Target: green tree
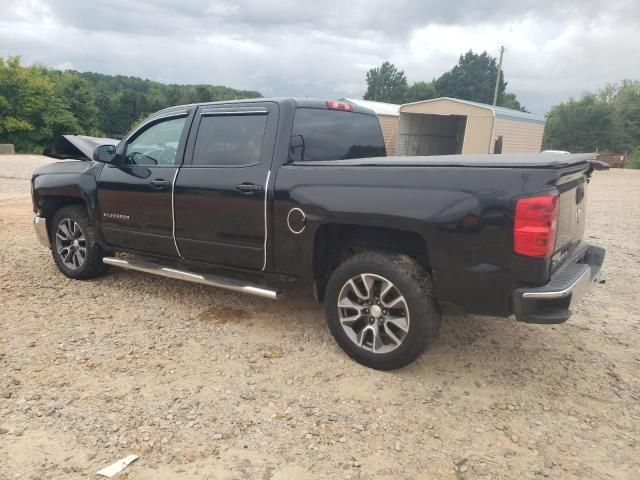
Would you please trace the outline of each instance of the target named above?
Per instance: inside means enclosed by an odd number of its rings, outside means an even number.
[[[627,80],[618,85],[607,85],[596,93],[584,93],[580,99],[571,99],[553,107],[548,114],[543,144],[544,148],[565,150],[576,152],[600,151],[620,154],[629,153],[627,166],[634,168],[640,167],[640,82]]]
[[[67,72],[54,72],[56,79],[56,96],[62,103],[65,109],[69,111],[74,118],[76,123],[72,132],[68,133],[78,134],[95,135],[99,134],[98,123],[98,108],[96,105],[96,96],[89,83],[75,72],[65,71]]]
[[[612,123],[613,131],[611,135],[612,137],[615,150],[619,153],[635,151],[640,154],[640,81],[633,81],[625,80],[615,92],[615,95],[611,98],[610,103],[612,107]]]
[[[408,89],[403,103],[416,102],[416,101],[427,100],[435,98],[439,96],[437,91],[433,82],[428,82],[420,81],[412,84]]]
[[[460,56],[458,64],[435,80],[434,85],[439,96],[444,96],[488,104],[492,104],[498,67],[496,58],[489,55],[486,51],[478,54],[471,50]],[[525,111],[513,93],[507,93],[506,89],[508,84],[504,79],[504,72],[501,72],[498,91],[497,105]]]
[[[470,50],[459,58],[458,64],[438,78],[430,82],[421,81],[413,83],[409,88],[404,72],[389,62],[385,62],[379,67],[369,70],[366,76],[367,90],[363,98],[366,99],[400,104],[442,97],[449,97],[491,104],[493,99],[497,70],[497,61],[486,52],[477,54]],[[497,105],[523,111],[527,111],[520,103],[514,94],[506,91],[507,84],[501,72]]]
[[[611,148],[612,119],[609,105],[601,100],[596,94],[586,94],[578,100],[571,99],[552,108],[548,115],[545,129],[544,148],[549,149],[567,150],[573,152],[592,152],[598,150],[606,150]]]
[[[397,69],[395,65],[386,61],[379,67],[373,68],[366,73],[367,90],[363,98],[366,100],[370,100],[393,103],[403,103],[407,94],[408,86],[404,72]]]
[[[492,103],[497,69],[497,61],[486,52],[476,54],[470,50],[459,58],[458,64],[435,80],[436,89],[441,96],[445,96],[484,103]],[[505,92],[506,84],[501,76],[499,94]]]
[[[63,103],[56,97],[55,86],[46,69],[38,66],[25,67],[21,66],[19,57],[12,57],[6,60],[0,58],[0,143],[13,143],[18,151],[33,151],[41,147],[59,133],[65,132],[77,126],[75,119]]]
[[[528,112],[528,110],[522,106],[520,102],[517,99],[514,93],[506,92],[500,96],[499,94],[498,101],[498,105],[515,110],[523,111],[524,112]]]
[[[78,134],[120,136],[129,131],[133,123],[160,109],[179,104],[209,101],[262,97],[259,92],[212,85],[168,85],[138,78],[118,75],[114,76],[88,72],[60,71],[37,66],[22,67],[19,57],[4,59],[0,58],[0,143],[14,143],[18,151],[37,151],[59,134]]]
[[[640,169],[640,146],[634,148],[631,152],[628,152],[627,160],[625,164],[625,168]]]
[[[248,98],[258,98],[262,96],[259,92],[254,91],[240,90],[222,86],[206,85],[178,85],[174,84],[166,85],[161,83],[134,77],[128,77],[119,75],[113,76],[89,72],[79,73],[79,75],[88,82],[96,97],[96,104],[99,110],[98,119],[99,129],[109,135],[116,136],[125,134],[137,120],[143,118],[156,111],[170,106],[200,102]]]

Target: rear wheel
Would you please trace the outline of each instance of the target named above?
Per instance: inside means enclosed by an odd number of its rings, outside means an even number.
[[[53,215],[50,234],[53,257],[60,271],[68,277],[75,279],[87,279],[94,278],[103,274],[108,269],[102,261],[106,253],[95,241],[94,231],[90,223],[86,211],[83,207],[74,205],[61,208]]]
[[[440,318],[433,300],[430,275],[413,259],[403,254],[380,252],[365,252],[349,258],[334,271],[327,285],[325,300],[328,324],[333,336],[346,353],[358,362],[376,369],[387,370],[399,368],[411,362],[421,354],[428,342],[438,334]]]

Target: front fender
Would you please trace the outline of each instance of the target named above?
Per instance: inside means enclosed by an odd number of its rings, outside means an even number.
[[[60,206],[71,203],[81,203],[85,205],[91,222],[95,225],[99,225],[99,217],[97,213],[97,187],[96,178],[104,164],[95,162],[76,161],[51,163],[39,168],[32,174],[32,199],[35,213],[46,218],[50,218]]]

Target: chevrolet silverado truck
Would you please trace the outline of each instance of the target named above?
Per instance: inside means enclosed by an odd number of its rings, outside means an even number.
[[[83,280],[104,274],[110,265],[276,299],[291,281],[303,282],[325,306],[329,329],[339,345],[354,359],[376,369],[396,369],[414,360],[438,333],[441,312],[459,312],[515,318],[523,322],[551,324],[567,321],[579,296],[598,278],[605,251],[583,241],[587,189],[593,155],[501,155],[406,157],[387,157],[379,121],[372,111],[346,102],[283,98],[197,104],[168,108],[150,116],[121,141],[99,146],[83,161],[62,161],[38,168],[31,179],[36,234],[43,245],[51,249],[56,265],[66,277]],[[87,138],[83,138],[78,151],[87,151]]]

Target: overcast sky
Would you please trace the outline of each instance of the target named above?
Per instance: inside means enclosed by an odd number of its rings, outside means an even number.
[[[388,59],[406,72],[409,82],[433,79],[453,66],[462,52],[486,50],[497,57],[501,43],[506,47],[504,70],[510,88],[533,113],[544,113],[556,102],[625,78],[640,79],[640,0],[511,0],[424,0],[420,1],[390,0],[241,0],[235,1],[189,0],[0,0],[0,56],[21,55],[25,64],[39,62],[51,67],[138,76],[168,83],[209,83],[259,91],[266,96],[315,96],[333,98],[364,95],[366,70]]]

